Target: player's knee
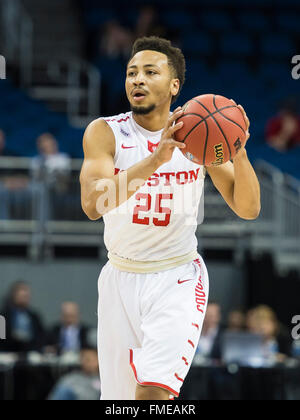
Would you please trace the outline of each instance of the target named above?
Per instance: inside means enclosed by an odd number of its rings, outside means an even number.
[[[152,386],[142,386],[138,384],[137,383],[136,392],[136,400],[169,400],[169,392],[161,388]]]

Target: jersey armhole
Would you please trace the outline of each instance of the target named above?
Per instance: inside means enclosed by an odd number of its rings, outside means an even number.
[[[101,119],[106,122],[106,123],[111,129],[114,137],[114,141],[115,151],[113,158],[114,156],[114,163],[116,160],[117,154],[119,149],[117,141],[117,137],[115,132],[115,128],[113,124],[108,122],[105,117]]]

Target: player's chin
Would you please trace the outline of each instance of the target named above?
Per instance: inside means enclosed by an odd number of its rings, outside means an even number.
[[[146,115],[150,113],[155,110],[156,106],[155,104],[145,105],[138,105],[130,103],[131,109],[134,114],[141,115]]]

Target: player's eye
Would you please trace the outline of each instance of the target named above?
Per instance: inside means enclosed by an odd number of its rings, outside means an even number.
[[[153,75],[157,73],[151,70],[150,70],[146,72],[148,73],[147,74]]]

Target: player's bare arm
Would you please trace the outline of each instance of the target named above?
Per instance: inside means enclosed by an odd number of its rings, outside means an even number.
[[[215,186],[231,209],[240,217],[247,220],[252,220],[257,218],[260,212],[261,205],[260,202],[260,188],[258,179],[252,166],[248,159],[246,149],[242,148],[232,161],[234,162],[228,162],[222,165],[215,167],[207,167],[207,171],[211,178]],[[250,124],[246,114],[243,108],[240,105],[239,107],[243,113],[247,126],[247,140],[250,138],[249,129]]]
[[[90,124],[85,133],[83,142],[84,156],[84,160],[80,176],[81,190],[81,197],[82,207],[86,215],[92,220],[98,220],[107,212],[119,206],[129,199],[162,164],[171,160],[175,147],[184,148],[184,144],[175,141],[173,138],[175,131],[181,128],[184,123],[172,124],[182,115],[182,108],[177,108],[168,120],[164,129],[159,146],[154,153],[140,162],[125,171],[115,174],[114,158],[115,150],[115,142],[114,135],[111,129],[104,120],[99,119]],[[97,204],[104,193],[106,198],[100,212]]]

